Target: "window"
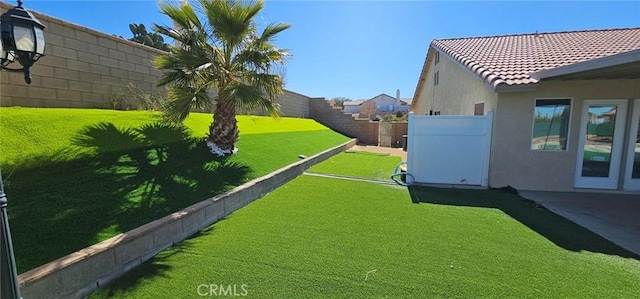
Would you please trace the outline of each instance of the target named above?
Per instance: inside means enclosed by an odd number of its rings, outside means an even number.
[[[484,102],[474,103],[474,115],[484,115]]]
[[[567,138],[570,119],[571,99],[537,99],[535,103],[534,118],[531,150],[567,150]]]
[[[440,59],[439,60],[440,56],[438,51],[436,51],[434,60],[434,64],[438,65],[436,64],[438,64]]]
[[[439,71],[436,71],[434,74],[434,86],[438,85],[439,81]]]

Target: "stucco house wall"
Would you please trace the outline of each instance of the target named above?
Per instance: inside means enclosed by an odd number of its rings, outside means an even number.
[[[413,112],[418,115],[422,115],[429,114],[430,110],[439,111],[443,115],[474,115],[474,104],[480,102],[484,102],[484,112],[495,111],[497,99],[497,94],[486,87],[482,80],[467,70],[463,68],[457,63],[449,59],[444,55],[440,55],[439,61],[436,65],[435,59],[428,57],[428,68],[427,75],[417,91],[417,100],[414,98],[414,103]],[[434,78],[436,71],[438,74],[438,84],[434,86]]]
[[[360,107],[361,102],[360,102],[356,105],[345,104],[343,109],[343,113],[350,114],[352,114],[359,113],[360,109],[361,105]]]
[[[497,109],[494,119],[489,176],[492,187],[500,187],[508,185],[520,190],[572,191],[574,187],[577,154],[579,150],[578,146],[583,105],[584,100],[605,99],[629,99],[640,98],[640,79],[628,79],[624,80],[555,81],[541,82],[535,91],[512,93],[499,93]],[[566,151],[551,151],[531,150],[531,144],[535,103],[535,99],[554,99],[557,98],[567,98],[572,99],[568,142]]]
[[[484,102],[483,112],[494,111],[489,171],[489,185],[493,187],[511,186],[523,190],[571,191],[581,188],[623,190],[635,190],[640,182],[629,176],[628,167],[636,167],[632,158],[636,138],[635,133],[638,112],[631,109],[640,104],[640,97],[640,28],[606,29],[458,38],[433,40],[427,53],[415,92],[411,109],[418,115],[430,114],[455,115],[474,115],[475,103]],[[569,123],[555,123],[559,127],[552,133],[550,125],[544,132],[536,132],[536,147],[542,142],[554,146],[566,137],[566,149],[552,150],[532,150],[535,111],[545,118],[550,116],[549,106],[562,109],[557,113],[564,113],[564,101],[542,103],[536,108],[536,99],[571,100]],[[607,132],[597,133],[592,126],[589,138],[580,135],[584,108],[587,100],[595,100],[591,116],[598,119],[599,107],[609,109],[617,106],[615,128],[609,123]],[[586,162],[577,160],[585,151],[581,143],[587,148]],[[612,156],[594,154],[613,150]],[[535,128],[544,129],[545,122],[541,121]],[[615,132],[613,143],[610,138],[611,130]],[[605,173],[608,167],[616,173]],[[556,114],[566,120],[565,114]],[[591,47],[581,47],[588,42]]]
[[[379,95],[367,100],[360,100],[352,102],[346,102],[343,109],[343,113],[348,114],[354,114],[359,113],[363,103],[371,101],[375,102],[377,110],[377,114],[384,115],[384,114],[395,113],[401,111],[404,113],[409,113],[410,105],[403,101],[385,94],[381,94]]]
[[[428,114],[430,110],[439,111],[444,115],[472,115],[474,104],[484,100],[485,104],[485,111],[495,111],[490,159],[489,182],[492,187],[501,187],[509,185],[520,190],[573,191],[574,185],[582,106],[583,100],[596,99],[631,99],[640,98],[640,80],[542,81],[534,91],[494,93],[480,79],[442,55],[437,65],[432,61],[424,83],[419,91],[418,98],[413,110],[417,114]],[[572,99],[568,145],[567,151],[542,151],[531,150],[531,143],[534,115],[535,99],[568,98]],[[439,72],[439,84],[433,87],[433,79],[435,71]]]
[[[575,174],[582,106],[584,100],[597,99],[631,99],[640,98],[640,80],[636,80],[542,81],[534,91],[495,93],[478,77],[445,56],[440,54],[439,64],[435,64],[433,58],[428,58],[428,69],[423,83],[417,93],[413,110],[418,115],[429,114],[429,110],[440,111],[442,115],[473,115],[474,103],[485,102],[485,112],[495,111],[493,127],[489,174],[489,184],[493,187],[501,187],[509,185],[520,190],[574,191]],[[551,151],[531,150],[531,143],[534,115],[535,99],[572,98],[568,145],[567,151]],[[438,72],[439,82],[434,86],[434,72]]]
[[[367,101],[374,101],[376,105],[377,109],[377,113],[382,114],[392,113],[397,112],[397,107],[399,107],[399,100],[393,97],[389,96],[385,94],[381,94]]]

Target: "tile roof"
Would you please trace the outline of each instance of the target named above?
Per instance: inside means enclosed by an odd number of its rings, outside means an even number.
[[[363,102],[366,100],[357,100],[355,101],[344,101],[343,104],[345,106],[359,106]]]
[[[459,62],[495,88],[499,85],[516,86],[537,83],[538,81],[530,76],[531,73],[589,60],[640,49],[640,28],[625,28],[621,29],[611,29],[525,34],[483,37],[440,39],[432,41],[431,46]]]

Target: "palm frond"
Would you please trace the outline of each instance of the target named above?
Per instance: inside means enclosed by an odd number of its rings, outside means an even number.
[[[233,52],[241,43],[247,35],[255,30],[253,22],[258,13],[262,10],[264,5],[262,1],[250,2],[242,2],[218,0],[199,0],[198,4],[206,15],[213,34],[218,41],[224,45],[226,56],[228,60],[233,56]]]
[[[249,109],[263,108],[274,116],[279,115],[279,106],[276,98],[283,93],[283,77],[273,73],[283,69],[289,55],[287,50],[277,48],[273,43],[277,34],[291,27],[286,24],[275,23],[268,25],[259,36],[254,20],[264,5],[262,1],[250,2],[222,0],[197,0],[194,6],[164,5],[161,10],[177,24],[178,28],[156,25],[154,27],[157,33],[170,37],[181,43],[181,47],[170,47],[169,53],[157,56],[154,60],[155,69],[164,71],[157,84],[169,86],[170,101],[169,108],[177,115],[176,119],[184,119],[193,108],[209,107],[213,102],[236,105]],[[196,11],[200,12],[206,18],[199,20]],[[207,91],[212,89],[218,93],[214,96]]]
[[[265,27],[260,37],[257,42],[258,45],[262,45],[266,43],[271,43],[275,40],[275,36],[279,33],[287,29],[291,28],[291,25],[282,23],[271,23]]]
[[[206,31],[202,23],[192,6],[188,4],[180,4],[168,2],[163,2],[159,4],[161,12],[168,16],[173,22],[173,24],[176,28],[153,23],[153,28],[156,33],[168,36],[179,42],[184,46],[192,46],[193,43],[199,40],[203,40],[207,37],[201,34]]]
[[[189,114],[192,109],[211,109],[213,101],[206,88],[194,88],[177,85],[172,85],[169,89],[168,97],[169,99],[167,111],[171,112],[174,118],[179,121],[183,121]]]
[[[276,96],[271,96],[260,86],[241,81],[235,81],[228,87],[229,91],[224,94],[233,99],[238,106],[250,111],[261,108],[268,112],[271,116],[276,117],[280,116],[280,107],[276,100]]]
[[[193,27],[195,25],[189,14],[184,12],[183,8],[180,4],[176,3],[168,2],[160,2],[159,7],[160,11],[171,19],[174,23],[182,28],[188,29]],[[188,4],[183,6],[189,6]]]

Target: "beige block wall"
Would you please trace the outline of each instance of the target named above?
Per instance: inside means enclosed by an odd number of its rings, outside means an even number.
[[[478,102],[485,102],[485,112],[491,111],[495,111],[496,106],[497,94],[489,89],[479,77],[467,70],[462,68],[461,65],[451,60],[441,52],[439,64],[435,64],[433,58],[429,62],[427,74],[426,78],[418,94],[417,101],[414,105],[414,113],[417,115],[423,115],[428,114],[430,110],[440,111],[442,115],[473,115],[474,111],[474,104]],[[439,73],[439,81],[438,85],[434,86],[434,77],[435,71]]]
[[[542,82],[536,90],[531,92],[509,93],[500,93],[494,121],[491,152],[490,173],[490,186],[499,187],[510,185],[516,189],[531,190],[567,191],[573,190],[577,156],[581,116],[584,100],[597,99],[627,99],[640,98],[640,80],[630,80],[574,81],[560,81]],[[572,104],[568,145],[568,151],[534,151],[530,149],[531,145],[535,98],[573,98]]]
[[[406,122],[393,122],[391,126],[391,147],[402,147],[403,140],[404,138],[403,136],[407,135],[408,131],[408,122],[404,121]]]
[[[154,86],[161,73],[152,67],[152,59],[162,51],[74,24],[32,11],[37,18],[46,26],[45,33],[46,42],[45,55],[31,68],[32,80],[31,86],[24,83],[23,73],[0,72],[0,106],[55,107],[112,108],[112,100],[116,94],[126,93],[127,84],[132,84],[141,90],[151,93],[162,93],[163,89]],[[0,12],[2,13],[15,6],[0,1]],[[10,67],[19,68],[18,64],[14,62]]]
[[[304,95],[290,91],[286,90],[285,91],[284,95],[280,96],[277,100],[281,107],[281,111],[283,116],[289,117],[308,118],[309,116],[309,100],[310,98]]]
[[[287,90],[284,90],[284,94],[279,96],[276,101],[280,106],[281,112],[281,116],[286,117],[309,118],[309,97],[298,93]],[[246,112],[246,113],[254,115],[262,115],[267,117],[268,113],[262,109],[258,109],[258,110]]]
[[[310,98],[310,117],[333,130],[346,136],[358,139],[358,143],[364,144],[377,145],[378,143],[379,131],[378,122],[374,122],[367,119],[355,119],[349,114],[344,114],[339,107],[333,107],[323,98]]]

